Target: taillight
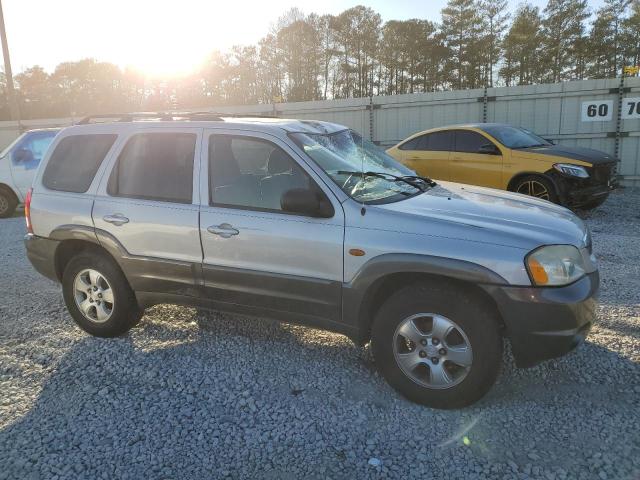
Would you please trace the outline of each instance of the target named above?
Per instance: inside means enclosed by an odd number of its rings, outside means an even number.
[[[31,221],[30,212],[30,208],[32,197],[32,193],[33,189],[29,188],[26,195],[25,200],[24,212],[25,216],[27,231],[29,233],[33,234],[33,230]]]

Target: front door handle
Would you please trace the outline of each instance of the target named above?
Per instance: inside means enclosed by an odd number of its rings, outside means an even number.
[[[208,232],[219,236],[223,238],[229,238],[239,234],[239,230],[234,228],[228,223],[222,223],[224,224],[208,226],[207,230]]]
[[[117,213],[112,215],[107,215],[103,217],[104,221],[115,225],[116,226],[120,226],[129,222],[129,219],[121,214]]]

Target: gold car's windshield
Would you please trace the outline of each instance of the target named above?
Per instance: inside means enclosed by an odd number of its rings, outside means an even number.
[[[363,139],[361,135],[351,130],[344,130],[330,134],[296,133],[289,135],[303,151],[322,168],[343,191],[356,200],[363,203],[388,203],[416,195],[431,187],[432,181],[418,177],[415,173],[398,162],[370,141]]]
[[[550,142],[534,133],[522,128],[515,127],[504,125],[487,125],[480,128],[493,137],[502,144],[508,148],[513,149],[531,148],[532,147],[552,145]]]

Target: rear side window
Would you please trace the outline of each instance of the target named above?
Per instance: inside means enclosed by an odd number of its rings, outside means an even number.
[[[478,153],[481,146],[492,143],[485,137],[475,132],[469,131],[464,131],[460,130],[455,132],[455,149],[457,152],[474,153]]]
[[[418,146],[422,136],[420,137],[416,137],[406,142],[399,146],[400,151],[401,150],[408,150],[410,151],[419,150]]]
[[[83,193],[87,191],[101,163],[117,138],[116,134],[92,134],[90,135],[74,135],[63,138],[57,145],[53,152],[44,172],[42,182],[45,187],[52,190],[79,193]]]
[[[420,145],[420,149],[430,151],[451,151],[451,136],[452,136],[450,131],[438,131],[421,137],[422,140]]]
[[[128,141],[120,155],[110,177],[107,190],[110,195],[115,196],[188,204],[192,204],[193,178],[193,168],[196,140],[196,135],[189,133],[144,133],[135,135]]]

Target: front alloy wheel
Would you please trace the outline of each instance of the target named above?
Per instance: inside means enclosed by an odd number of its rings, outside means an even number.
[[[469,340],[461,327],[451,320],[444,316],[430,313],[420,313],[408,317],[399,324],[394,337],[394,356],[403,372],[415,382],[428,388],[440,389],[451,388],[464,380],[472,367],[473,355]]]
[[[371,347],[377,368],[390,385],[410,400],[435,408],[451,409],[469,405],[480,399],[492,386],[498,374],[502,358],[502,340],[496,312],[478,290],[458,282],[439,279],[423,281],[405,286],[390,294],[377,311],[373,323],[371,333]]]
[[[546,200],[550,200],[550,196],[548,188],[539,181],[535,180],[529,180],[518,185],[517,192],[523,194],[534,197],[539,198]]]

